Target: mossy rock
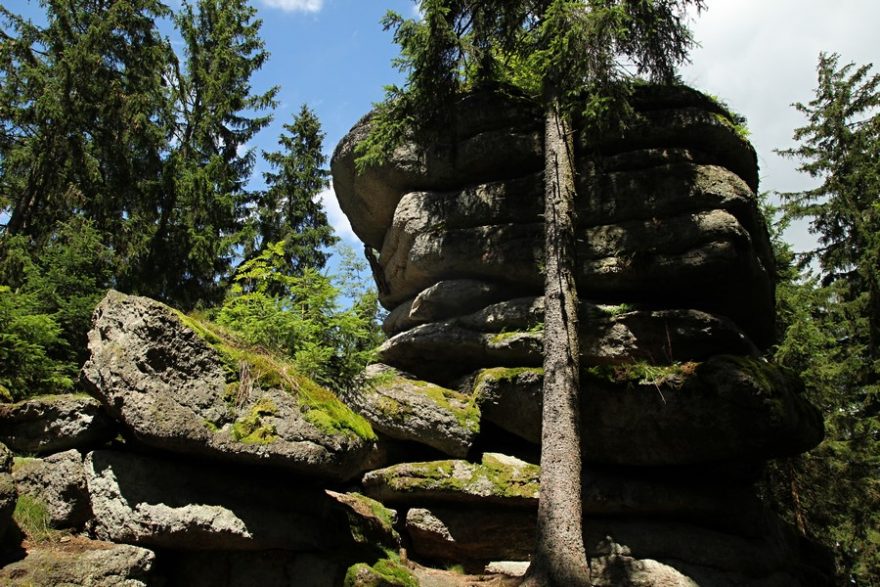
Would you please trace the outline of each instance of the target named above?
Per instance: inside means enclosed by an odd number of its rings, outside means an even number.
[[[243,463],[277,466],[310,476],[346,480],[380,464],[384,458],[370,423],[347,407],[336,395],[300,373],[284,358],[243,343],[232,333],[198,316],[187,316],[156,301],[110,291],[95,310],[94,327],[89,334],[90,357],[83,369],[83,378],[90,392],[142,443],[168,451]]]
[[[386,365],[376,364],[369,366],[365,372],[364,385],[346,396],[347,401],[365,417],[376,430],[394,439],[417,442],[437,449],[451,456],[462,457],[466,455],[480,429],[480,411],[472,397],[414,377]]]
[[[425,502],[486,503],[519,506],[534,507],[538,500],[540,467],[505,455],[485,453],[480,464],[459,460],[449,460],[400,464],[367,473],[363,480],[365,490],[368,495],[385,503],[400,503],[405,504]]]

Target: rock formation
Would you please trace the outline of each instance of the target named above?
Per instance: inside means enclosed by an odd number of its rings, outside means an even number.
[[[766,459],[797,454],[817,445],[823,434],[820,414],[803,399],[800,381],[759,358],[772,341],[774,320],[773,258],[765,225],[757,205],[757,157],[724,108],[690,88],[645,88],[635,92],[635,113],[626,130],[596,138],[579,131],[576,145],[579,217],[577,258],[581,332],[585,531],[596,585],[820,585],[828,581],[811,545],[775,519],[756,498],[753,485]],[[386,435],[429,445],[455,457],[469,447],[465,461],[431,460],[370,472],[362,479],[367,494],[401,510],[412,554],[425,560],[476,567],[494,559],[526,560],[534,537],[535,496],[506,497],[516,474],[479,473],[495,450],[535,461],[540,438],[542,339],[542,170],[540,118],[527,101],[507,96],[473,95],[460,103],[449,136],[426,145],[400,146],[385,164],[359,172],[355,164],[357,144],[369,130],[369,117],[359,122],[337,147],[332,164],[335,192],[356,233],[374,253],[374,273],[388,316],[383,326],[390,337],[379,350],[380,365],[369,368],[370,384],[349,402]],[[437,420],[453,399],[469,399],[480,420],[468,446],[443,447],[430,433],[399,429],[414,413],[418,422],[427,421],[418,388],[436,388]]]
[[[0,444],[0,540],[14,547],[21,541],[10,518],[17,502],[40,515],[47,538],[1,554],[0,583],[12,585],[249,586],[515,586],[534,546],[542,399],[541,146],[539,114],[526,99],[475,93],[458,106],[450,140],[401,146],[387,164],[356,173],[355,150],[370,126],[366,117],[340,142],[332,163],[336,194],[372,258],[388,336],[360,386],[338,397],[289,369],[282,359],[239,343],[229,333],[149,299],[110,292],[96,309],[82,381],[91,396],[39,398],[0,408],[0,437],[19,457]],[[822,417],[803,398],[799,380],[760,359],[773,334],[773,257],[755,196],[757,177],[755,155],[722,107],[693,90],[642,88],[635,95],[636,114],[625,132],[578,140],[579,270],[581,332],[585,534],[595,586],[829,586],[823,553],[775,518],[756,496],[754,484],[766,460],[800,453],[821,441]]]

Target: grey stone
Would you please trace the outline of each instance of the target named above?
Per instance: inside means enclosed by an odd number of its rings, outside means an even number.
[[[474,406],[469,396],[428,382],[418,380],[407,374],[386,365],[375,364],[367,367],[363,384],[345,395],[346,402],[369,421],[374,429],[394,439],[417,442],[437,449],[454,457],[462,457],[466,455],[479,429],[480,417],[479,409]]]
[[[66,543],[30,547],[25,558],[0,568],[0,583],[9,587],[156,587],[162,584],[154,572],[155,554],[149,550],[135,546],[94,541],[78,537]]]
[[[384,503],[449,503],[492,504],[519,507],[535,507],[537,502],[539,467],[509,456],[485,452],[481,463],[471,463],[461,460],[451,460],[400,464],[368,472],[362,480],[367,495]]]
[[[14,460],[14,456],[11,450],[4,444],[0,441],[0,473],[7,473],[11,471],[13,464]]]
[[[58,452],[74,448],[91,448],[114,437],[116,433],[116,427],[96,399],[82,394],[62,394],[36,397],[13,404],[0,404],[0,440],[18,453],[35,454]]]
[[[581,378],[584,459],[591,462],[646,466],[695,464],[738,459],[761,459],[798,454],[818,444],[823,436],[822,416],[803,398],[801,382],[795,377],[759,360],[720,355],[702,363],[637,372],[611,365]],[[528,407],[528,403],[540,398],[541,377],[535,370],[496,369],[483,372],[477,379],[477,391],[486,398],[479,402],[485,418],[532,442],[539,442],[541,406]]]
[[[95,521],[92,530],[96,536],[105,540],[180,550],[253,550],[276,549],[299,551],[331,550],[353,543],[346,513],[328,496],[318,489],[312,489],[276,473],[270,475],[249,469],[214,468],[188,463],[179,463],[126,453],[96,450],[85,458],[85,471]]]
[[[381,454],[373,439],[343,425],[328,428],[320,424],[336,424],[334,416],[311,404],[304,394],[296,395],[277,388],[264,389],[244,383],[252,378],[249,370],[240,373],[236,397],[230,397],[226,370],[221,356],[182,321],[175,311],[152,300],[111,291],[97,307],[89,337],[90,358],[83,368],[83,379],[111,413],[145,444],[169,451],[245,463],[274,465],[306,474],[338,479],[350,478],[379,463]],[[337,402],[340,411],[348,412],[347,408],[326,390],[328,401]],[[244,428],[244,436],[236,435]]]
[[[431,509],[413,508],[408,511],[406,521],[406,531],[409,537],[413,554],[428,560],[450,562],[487,561],[500,559],[527,560],[534,551],[536,515],[532,510],[504,509],[497,510],[432,507]]]
[[[46,506],[49,517],[49,524],[56,528],[80,528],[91,518],[91,511],[83,466],[83,458],[77,450],[71,450],[51,455],[43,459],[22,459],[17,462],[13,470],[13,477],[19,493],[32,496]]]
[[[578,265],[576,277],[581,297],[585,299],[609,299],[693,308],[730,317],[759,344],[767,342],[773,318],[773,289],[770,270],[762,261],[748,232],[733,215],[723,209],[663,217],[647,221],[637,220],[583,229],[578,238]],[[541,263],[543,231],[541,223],[491,225],[467,228],[430,227],[430,230],[409,232],[399,238],[395,249],[383,252],[381,259],[388,291],[382,298],[385,307],[393,307],[435,283],[454,276],[468,275],[537,290],[544,281],[538,268]]]
[[[529,563],[525,561],[494,561],[487,564],[485,568],[485,573],[490,573],[507,575],[513,577],[520,577],[524,576],[529,567]]]
[[[479,310],[490,304],[503,300],[519,297],[522,293],[522,288],[508,284],[470,279],[442,280],[422,291],[414,298],[395,307],[383,323],[383,330],[390,336],[417,325],[463,315]]]
[[[543,359],[543,298],[517,298],[488,306],[477,312],[442,322],[419,325],[390,338],[380,347],[378,356],[384,362],[428,379],[447,379],[482,367],[507,366],[541,366]],[[646,361],[661,363],[702,360],[716,354],[728,353],[750,355],[759,354],[754,344],[728,319],[697,310],[680,309],[651,310],[629,305],[611,306],[582,302],[580,313],[580,334],[582,362],[586,365]]]
[[[355,232],[364,242],[377,249],[381,248],[385,233],[398,202],[405,192],[416,190],[441,190],[456,188],[464,177],[472,178],[474,183],[511,174],[522,174],[524,170],[537,171],[541,168],[542,144],[539,119],[535,117],[534,106],[524,100],[492,95],[491,97],[469,98],[463,101],[456,117],[461,121],[480,121],[469,127],[459,121],[452,136],[430,141],[428,147],[422,148],[411,142],[398,147],[385,164],[368,167],[360,172],[356,171],[356,147],[369,133],[370,116],[366,116],[353,127],[337,146],[331,161],[331,168],[336,195]]]

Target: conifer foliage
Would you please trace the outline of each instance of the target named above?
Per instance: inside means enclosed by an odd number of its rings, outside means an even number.
[[[842,64],[837,54],[821,54],[818,63],[818,82],[812,101],[793,105],[806,117],[807,123],[793,132],[797,146],[780,152],[799,161],[801,170],[817,180],[817,187],[800,192],[783,194],[783,224],[798,219],[809,220],[812,232],[818,236],[818,247],[800,256],[800,265],[792,254],[782,254],[789,269],[778,288],[778,307],[783,329],[775,359],[802,374],[812,401],[826,414],[826,441],[815,450],[777,468],[769,486],[776,488],[775,497],[804,533],[828,545],[836,555],[840,585],[880,585],[880,443],[880,215],[880,76],[868,65]]]
[[[335,240],[317,196],[328,184],[322,132],[317,117],[305,106],[281,135],[279,152],[262,154],[271,167],[264,192],[251,187],[257,154],[249,144],[270,123],[278,87],[255,91],[252,79],[268,58],[254,6],[247,0],[183,0],[174,11],[159,0],[45,0],[39,25],[0,5],[0,375],[0,394],[7,399],[71,388],[85,353],[85,337],[93,306],[108,287],[150,296],[185,310],[219,306],[231,291],[233,282],[269,254],[281,275],[319,277],[327,282],[294,294],[273,278],[245,280],[254,291],[275,287],[270,293],[281,306],[310,298],[316,315],[334,315],[336,290],[319,273]],[[183,42],[176,46],[160,31],[160,26],[173,27]],[[344,344],[328,337],[314,344]],[[370,330],[374,312],[363,322]],[[359,336],[356,327],[346,335]]]

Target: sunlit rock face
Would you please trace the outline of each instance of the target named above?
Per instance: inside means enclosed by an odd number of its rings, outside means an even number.
[[[585,528],[596,584],[683,585],[821,585],[827,583],[822,555],[773,517],[756,498],[753,485],[767,459],[798,454],[818,444],[824,433],[820,414],[803,397],[800,381],[760,359],[774,332],[773,256],[756,197],[758,172],[755,152],[727,111],[705,95],[687,88],[644,87],[634,93],[634,113],[623,130],[598,136],[577,129],[577,282],[580,299]],[[481,93],[461,100],[446,133],[427,144],[410,143],[399,147],[385,164],[357,170],[357,147],[370,130],[368,115],[337,146],[332,163],[334,187],[341,206],[368,252],[382,303],[390,311],[383,326],[389,338],[379,350],[380,365],[369,368],[366,389],[348,399],[384,436],[441,451],[436,457],[364,477],[366,491],[379,499],[408,508],[404,527],[416,558],[475,567],[493,559],[525,559],[534,535],[534,500],[496,500],[510,474],[472,472],[500,452],[536,464],[540,439],[543,329],[543,160],[540,110],[524,98]],[[487,480],[486,498],[474,499],[474,480]],[[438,421],[460,422],[431,428],[431,398]],[[438,430],[456,430],[453,443],[437,437]]]

